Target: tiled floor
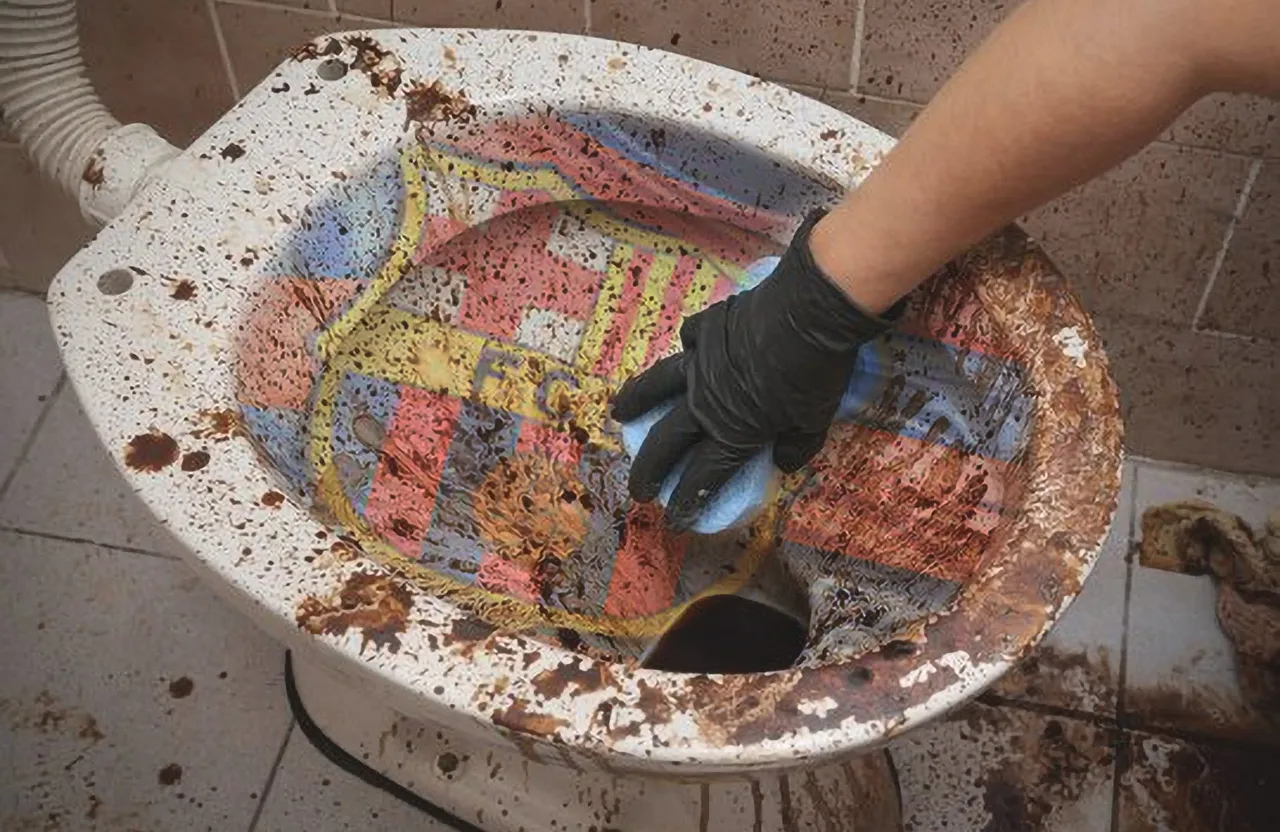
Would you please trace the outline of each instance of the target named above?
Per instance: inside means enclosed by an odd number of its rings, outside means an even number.
[[[245,830],[443,829],[423,816],[329,765],[293,727],[281,687],[282,649],[201,586],[174,556],[176,545],[116,475],[62,376],[41,300],[31,296],[0,293],[0,603],[8,625],[0,646],[0,829]],[[1127,467],[1121,509],[1096,571],[1078,600],[1033,658],[970,708],[902,739],[893,748],[912,832],[1017,832],[1021,830],[1243,832],[1276,828],[1270,809],[1280,782],[1280,732],[1242,703],[1228,644],[1217,630],[1209,581],[1151,569],[1130,556],[1138,511],[1160,501],[1200,495],[1255,522],[1280,501],[1280,483],[1244,480],[1137,461]]]

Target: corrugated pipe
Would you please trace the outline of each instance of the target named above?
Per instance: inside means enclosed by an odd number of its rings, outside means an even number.
[[[86,217],[101,224],[112,218],[179,151],[145,125],[121,125],[101,103],[89,80],[79,46],[75,0],[0,0],[0,108],[7,126],[44,173],[77,198]]]

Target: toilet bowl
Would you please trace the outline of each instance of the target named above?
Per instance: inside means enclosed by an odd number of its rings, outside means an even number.
[[[1120,422],[1116,395],[1095,330],[1055,267],[1014,227],[983,243],[916,292],[900,327],[867,348],[827,447],[807,470],[782,480],[776,497],[749,526],[704,538],[670,535],[656,510],[626,498],[626,463],[607,401],[620,379],[677,349],[680,319],[733,292],[754,260],[780,251],[807,210],[832,204],[871,170],[893,141],[865,124],[787,89],[685,57],[581,36],[465,30],[385,30],[322,37],[304,46],[184,153],[57,275],[49,301],[68,372],[98,433],[136,492],[186,547],[188,561],[217,589],[293,649],[297,690],[309,724],[360,761],[476,829],[875,829],[894,825],[894,784],[879,747],[976,695],[1029,650],[1079,591],[1109,526],[1119,486]],[[719,666],[733,622],[694,626],[720,595],[767,606],[797,623],[794,651],[747,651],[742,667]],[[670,633],[704,633],[681,650],[680,673],[661,670],[653,646]]]

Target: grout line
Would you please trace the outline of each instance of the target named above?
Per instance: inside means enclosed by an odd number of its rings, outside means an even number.
[[[250,823],[247,832],[254,832],[259,822],[276,777],[292,733],[296,724],[296,719],[291,717],[284,736],[265,782],[259,799]]]
[[[1069,707],[1004,696],[1000,694],[988,691],[980,695],[976,700],[982,704],[994,707],[1006,707],[1039,715],[1070,719],[1088,723],[1097,727],[1112,729],[1118,728],[1116,719],[1105,715]]]
[[[1257,179],[1263,164],[1261,160],[1255,160],[1251,166],[1241,191],[1234,211],[1225,231],[1222,242],[1211,268],[1191,325],[1192,332],[1197,331],[1208,304],[1210,296],[1220,273],[1236,228],[1243,217],[1251,191]]]
[[[79,544],[86,544],[124,553],[140,555],[172,561],[182,562],[181,558],[173,555],[135,547],[118,544],[106,543],[92,539],[24,528],[19,526],[0,525],[0,531],[19,535]]]
[[[1227,340],[1242,341],[1258,345],[1268,345],[1276,343],[1276,339],[1247,335],[1226,331],[1207,328],[1197,328],[1193,330],[1194,334]]]
[[[593,15],[592,10],[593,0],[583,0],[583,10],[584,32],[587,36],[593,34]]]
[[[215,5],[215,0],[205,0],[226,77],[232,93],[234,101],[238,102],[241,98],[240,86],[229,53],[226,40]]]
[[[16,457],[9,471],[0,482],[0,502],[3,502],[8,490],[26,459],[55,402],[66,384],[67,376],[64,369],[59,375],[53,387],[49,393],[35,421],[24,440]]]
[[[219,4],[240,6],[289,12],[306,16],[317,17],[333,20],[338,16],[326,9],[314,9],[298,6],[287,5],[259,0],[209,0]]]
[[[1202,153],[1208,153],[1225,157],[1249,161],[1259,161],[1269,158],[1262,155],[1224,149],[1207,145],[1201,145],[1175,141],[1168,139],[1156,139],[1148,144],[1151,146]]]
[[[1206,466],[1175,461],[1161,460],[1138,455],[1126,454],[1126,458],[1145,467],[1177,472],[1206,476],[1229,481],[1248,486],[1252,486],[1260,482],[1280,482],[1280,477],[1257,474],[1240,473],[1211,468]]]
[[[856,9],[854,25],[854,40],[851,52],[851,60],[849,78],[849,90],[856,95],[860,78],[861,70],[862,44],[865,32],[865,8],[866,0],[858,0]]]
[[[1131,604],[1131,595],[1135,565],[1133,557],[1137,527],[1137,495],[1142,466],[1127,460],[1126,465],[1131,472],[1120,498],[1128,504],[1125,534],[1125,582],[1123,596],[1121,644],[1117,675],[1116,710],[1117,732],[1113,763],[1113,773],[1111,815],[1111,832],[1117,832],[1121,798],[1121,782],[1122,772],[1127,770],[1129,758],[1128,749],[1128,734],[1124,729],[1126,709],[1127,670]]]

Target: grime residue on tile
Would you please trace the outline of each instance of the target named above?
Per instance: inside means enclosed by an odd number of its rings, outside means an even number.
[[[1262,832],[1276,828],[1277,791],[1280,787],[1280,759],[1274,749],[1192,742],[1134,732],[1129,738],[1129,761],[1120,778],[1118,824],[1114,832]]]
[[[944,721],[903,737],[890,747],[902,786],[906,832],[933,832],[940,829],[973,830],[1037,830],[1041,832],[1072,832],[1107,829],[1110,821],[1114,754],[1112,730],[1085,721],[1046,715],[1011,707],[991,707],[975,703]]]

